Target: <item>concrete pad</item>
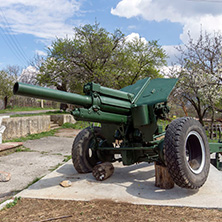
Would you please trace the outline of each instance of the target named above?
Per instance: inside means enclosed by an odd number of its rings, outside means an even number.
[[[62,137],[68,137],[73,138],[74,141],[74,137],[78,136],[76,135],[82,130],[74,129],[66,128],[68,129],[59,129],[55,134],[55,136]]]
[[[46,137],[36,140],[31,140],[24,142],[24,146],[27,148],[30,148],[31,150],[40,152],[44,153],[68,155],[71,155],[71,151],[72,145],[74,138],[64,138],[52,136],[48,136],[50,137]]]
[[[36,178],[40,178],[51,172],[53,170],[60,164],[64,164],[63,160],[67,157],[66,156],[71,154],[71,147],[73,142],[73,138],[46,137],[37,140],[33,140],[27,141],[23,143],[24,147],[31,149],[28,151],[11,153],[10,155],[0,156],[0,171],[10,172],[12,178],[7,182],[0,182],[0,202],[5,199],[9,196],[14,195],[14,191],[18,191],[26,188],[28,184],[32,183]]]
[[[46,155],[36,152],[18,152],[12,154],[8,156],[2,156],[0,160],[0,169],[7,172],[10,172],[11,176],[11,180],[6,183],[0,183],[0,198],[6,194],[14,191],[18,191],[24,189],[30,183],[35,179],[44,176],[49,173],[50,168],[54,169],[58,163],[62,163],[64,157],[60,155]]]
[[[208,179],[204,186],[198,190],[191,190],[183,189],[177,186],[170,190],[166,190],[155,187],[155,179],[154,175],[155,173],[153,164],[149,165],[145,163],[129,166],[124,166],[120,163],[115,163],[115,172],[111,177],[104,181],[96,181],[92,174],[78,174],[74,168],[71,161],[70,161],[65,164],[53,172],[49,174],[33,185],[19,193],[16,195],[25,198],[63,199],[64,200],[82,200],[105,199],[121,202],[127,202],[137,204],[157,205],[174,206],[182,206],[206,208],[222,208],[222,188],[221,184],[222,180],[222,173],[212,166],[211,166]],[[70,180],[72,183],[71,187],[64,188],[59,185],[63,180]]]

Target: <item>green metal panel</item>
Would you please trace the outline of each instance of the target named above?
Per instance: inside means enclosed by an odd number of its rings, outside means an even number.
[[[222,143],[209,143],[210,151],[210,153],[216,153],[219,152],[217,153],[222,152]]]
[[[78,108],[71,112],[71,113],[74,117],[77,120],[90,121],[94,122],[107,123],[113,123],[120,124],[122,123],[126,124],[128,120],[128,117],[124,115],[109,113],[100,111],[96,112],[95,112],[92,110],[82,108]]]
[[[146,125],[150,123],[150,120],[148,110],[148,106],[146,105],[142,105],[144,106],[133,107],[132,110],[132,115],[134,127],[136,128],[141,126]]]
[[[150,82],[150,78],[148,78],[141,87],[140,89],[134,97],[132,103],[135,104],[136,104],[139,99],[144,92],[148,86]]]
[[[177,79],[171,79],[161,78],[149,80],[151,79],[147,78],[145,79],[137,81],[134,85],[132,85],[128,86],[120,90],[134,94],[136,96],[133,98],[133,102],[135,97],[135,104],[138,106],[145,104],[149,105],[153,105],[157,103],[167,102],[167,99],[170,93],[174,87],[177,81]]]
[[[122,91],[127,92],[132,94],[137,95],[141,89],[144,85],[145,84],[149,81],[150,81],[150,78],[144,78],[146,79],[138,80],[135,84],[131,85],[130,85],[119,90]]]
[[[109,97],[101,96],[100,95],[101,104],[105,104],[111,106],[119,107],[129,109],[127,110],[131,109],[131,103],[127,101],[122,100]]]
[[[148,86],[144,91],[136,103],[139,106],[143,104],[152,105],[159,103],[166,102],[167,102],[168,96],[169,96],[177,81],[177,79],[154,79],[152,80],[151,80]]]
[[[93,92],[97,92],[101,95],[106,95],[110,97],[118,98],[122,100],[126,100],[131,101],[134,96],[134,94],[133,94],[110,88],[104,87],[99,84],[93,83],[87,83],[84,87],[84,92],[87,94],[91,94]]]

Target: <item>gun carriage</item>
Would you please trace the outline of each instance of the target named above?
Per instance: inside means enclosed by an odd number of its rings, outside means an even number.
[[[72,158],[75,169],[80,173],[87,173],[92,171],[93,167],[102,162],[111,162],[120,161],[125,165],[129,165],[142,162],[155,162],[166,166],[170,175],[175,183],[181,187],[193,189],[201,187],[205,182],[208,175],[210,163],[210,153],[217,153],[213,162],[219,169],[221,166],[219,155],[222,151],[222,143],[215,143],[209,144],[204,129],[198,121],[189,117],[185,117],[174,120],[167,126],[166,131],[158,124],[158,119],[164,119],[169,111],[167,104],[167,100],[178,79],[167,79],[163,78],[155,79],[146,78],[138,81],[134,84],[118,90],[108,88],[92,82],[84,85],[83,91],[85,95],[75,94],[17,82],[14,86],[13,90],[14,94],[78,105],[83,108],[75,108],[71,113],[77,121],[80,120],[101,123],[101,127],[89,127],[84,129],[78,134],[73,143],[72,152]]]

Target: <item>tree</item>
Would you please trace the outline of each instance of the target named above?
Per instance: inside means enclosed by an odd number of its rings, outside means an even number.
[[[100,85],[116,88],[120,88],[133,83],[137,80],[151,75],[155,77],[159,76],[157,68],[161,65],[165,64],[165,60],[166,56],[162,48],[158,45],[156,41],[145,43],[141,41],[141,38],[130,43],[126,41],[123,33],[118,29],[111,33],[100,27],[98,23],[93,24],[95,25],[86,25],[82,27],[76,27],[74,36],[72,39],[66,38],[56,39],[48,50],[48,55],[46,60],[43,64],[40,69],[41,74],[39,74],[38,79],[41,84],[53,85],[62,90],[66,91],[79,92],[83,84],[92,81],[102,84]]]
[[[219,70],[219,65],[221,60],[222,46],[222,36],[219,32],[210,34],[206,32],[203,34],[201,30],[199,38],[195,41],[188,32],[189,42],[183,47],[181,46],[177,48],[180,53],[181,51],[181,58],[178,60],[181,66],[179,71],[171,72],[171,76],[173,75],[179,78],[178,88],[175,91],[175,95],[188,102],[193,106],[200,121],[203,126],[203,119],[208,111],[211,112],[211,117],[212,123],[214,120],[214,116],[216,105],[221,97],[222,93],[220,88],[222,81],[221,74]]]
[[[36,79],[39,72],[36,68],[35,66],[28,66],[27,68],[22,70],[21,75],[19,77],[19,81],[25,83],[35,85],[37,84],[37,79]]]
[[[166,55],[163,49],[159,46],[157,41],[146,41],[140,37],[135,37],[130,41],[126,42],[123,49],[123,53],[125,57],[125,60],[120,62],[118,68],[116,71],[116,77],[118,88],[121,88],[128,85],[134,84],[138,80],[146,77],[157,78],[163,76],[159,72],[158,68],[166,64]]]
[[[3,70],[0,71],[0,96],[4,101],[4,107],[6,110],[9,98],[13,95],[13,86],[16,81],[17,81],[18,75],[20,71],[20,68],[17,66],[7,66],[7,68]]]

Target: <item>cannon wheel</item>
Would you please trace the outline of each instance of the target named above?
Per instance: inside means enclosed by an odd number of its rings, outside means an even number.
[[[87,173],[92,172],[93,167],[100,161],[95,150],[93,150],[93,148],[98,141],[99,143],[99,140],[104,140],[103,136],[101,134],[101,128],[99,127],[94,127],[93,130],[89,127],[83,129],[76,137],[73,143],[72,150],[72,158],[73,164],[78,173]],[[96,140],[95,138],[96,135]]]
[[[185,117],[174,120],[170,123],[166,131],[164,143],[164,156],[167,168],[174,182],[179,186],[185,188],[196,189],[202,186],[205,182],[207,178],[209,170],[210,164],[210,155],[209,146],[205,132],[201,124],[197,121],[192,118]]]

